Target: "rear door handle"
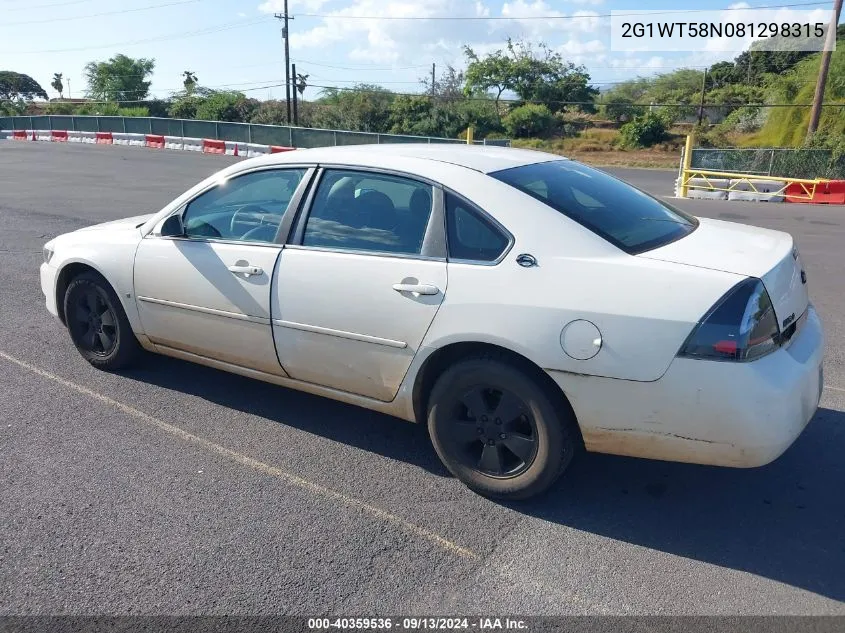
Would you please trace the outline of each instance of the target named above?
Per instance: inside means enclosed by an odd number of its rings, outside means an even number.
[[[232,265],[228,266],[228,270],[234,274],[243,274],[248,277],[251,275],[260,275],[263,273],[263,269],[261,267],[248,265]]]
[[[420,295],[434,295],[438,294],[439,290],[436,286],[428,284],[411,284],[397,283],[392,286],[395,291],[400,292],[408,292]]]

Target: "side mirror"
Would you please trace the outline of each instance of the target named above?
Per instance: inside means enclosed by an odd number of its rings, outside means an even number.
[[[179,237],[184,235],[184,229],[180,215],[176,214],[168,217],[161,226],[161,230],[160,233],[162,237]]]

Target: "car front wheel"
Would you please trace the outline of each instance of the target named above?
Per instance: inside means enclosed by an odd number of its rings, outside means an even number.
[[[75,277],[68,286],[64,298],[64,309],[65,319],[72,341],[82,356],[95,367],[106,370],[116,370],[127,366],[137,357],[140,348],[118,298],[106,280],[95,272],[86,272]]]
[[[435,450],[451,473],[478,493],[495,498],[516,500],[529,498],[546,490],[555,482],[572,460],[578,441],[578,435],[570,412],[554,402],[545,389],[527,372],[505,360],[481,356],[458,362],[443,373],[436,383],[429,398],[428,427]]]

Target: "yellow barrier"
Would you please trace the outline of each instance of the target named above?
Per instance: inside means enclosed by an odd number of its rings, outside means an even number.
[[[790,194],[789,198],[795,200],[812,200],[818,185],[831,182],[827,179],[801,179],[736,173],[697,169],[691,167],[693,143],[693,135],[687,135],[684,151],[679,190],[680,196],[686,199],[689,189],[709,191],[740,191],[773,197],[785,194],[786,189],[791,185],[799,185],[804,195],[798,195]],[[765,180],[783,183],[782,187],[776,191],[770,192],[759,191],[752,180]],[[710,182],[709,178],[718,178],[738,181],[725,188],[713,186]],[[704,180],[706,185],[689,184],[693,178]],[[738,189],[744,185],[751,189]]]

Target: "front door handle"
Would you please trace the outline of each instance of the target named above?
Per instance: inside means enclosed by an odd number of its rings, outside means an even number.
[[[248,277],[252,275],[260,275],[263,273],[263,269],[261,267],[248,265],[232,265],[228,266],[228,270],[234,274],[243,274]]]
[[[436,295],[440,289],[433,285],[427,284],[413,284],[397,283],[392,286],[395,291],[400,292],[407,292],[414,293],[418,295]]]

